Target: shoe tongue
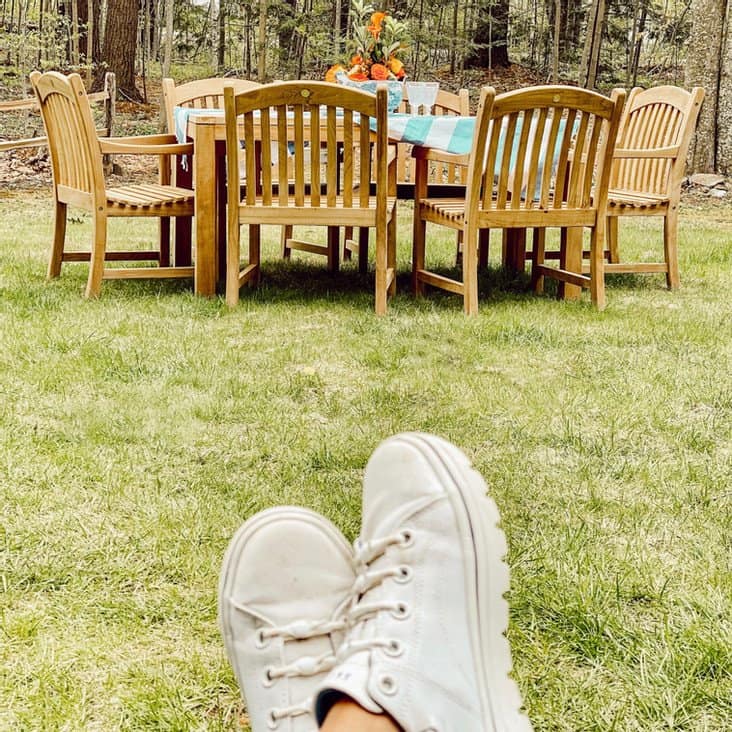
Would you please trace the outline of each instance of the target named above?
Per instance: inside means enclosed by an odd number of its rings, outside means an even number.
[[[372,699],[368,692],[368,686],[370,666],[370,652],[362,651],[352,655],[348,660],[334,668],[322,683],[315,701],[315,714],[319,726],[323,724],[329,710],[338,700],[345,696],[351,699],[364,709],[375,714],[383,713],[384,709]]]

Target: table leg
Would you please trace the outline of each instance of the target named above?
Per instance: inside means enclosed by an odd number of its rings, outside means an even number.
[[[582,273],[583,245],[583,229],[580,227],[571,227],[566,230],[566,242],[564,255],[565,260],[561,265],[562,268],[571,272]],[[577,300],[581,298],[582,289],[580,286],[562,282],[563,286],[562,298],[566,300]]]
[[[196,124],[194,164],[195,200],[196,255],[194,282],[194,290],[196,294],[206,296],[216,295],[216,250],[217,238],[215,150],[214,137],[214,129],[212,125]]]
[[[217,282],[225,287],[227,259],[226,255],[227,237],[227,191],[226,168],[226,151],[225,142],[219,140],[216,144],[216,202],[217,224]],[[234,181],[234,185],[238,185],[238,181]]]
[[[178,267],[192,265],[192,220],[187,217],[175,217],[174,256],[173,263]],[[176,156],[175,161],[175,185],[182,188],[192,189],[193,185],[192,166],[193,168],[192,156],[188,156],[187,163],[184,168],[183,161],[183,156]]]

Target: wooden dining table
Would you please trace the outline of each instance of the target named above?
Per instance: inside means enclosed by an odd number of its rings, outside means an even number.
[[[225,247],[226,241],[225,190],[225,122],[222,110],[193,110],[176,108],[176,133],[179,139],[193,141],[194,150],[192,161],[184,161],[179,168],[179,178],[195,181],[195,250],[194,293],[204,296],[214,296],[217,292],[217,286],[225,280]],[[449,152],[468,152],[471,145],[475,117],[425,117],[417,118],[404,114],[389,114],[389,137],[394,143],[415,144],[438,147]],[[184,258],[186,241],[177,243],[176,250]]]

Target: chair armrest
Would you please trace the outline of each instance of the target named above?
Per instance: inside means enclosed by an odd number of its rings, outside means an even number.
[[[470,160],[470,154],[457,154],[448,152],[433,148],[416,146],[412,147],[412,158],[430,160],[468,167]]]
[[[679,155],[680,150],[679,146],[668,146],[650,149],[616,148],[612,156],[617,159],[657,159],[674,158]]]
[[[188,155],[193,153],[193,143],[178,143],[175,136],[170,134],[155,135],[111,138],[99,138],[100,149],[102,153],[111,154],[136,154],[159,155]]]

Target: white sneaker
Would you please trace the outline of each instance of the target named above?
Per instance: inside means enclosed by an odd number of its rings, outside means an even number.
[[[407,732],[530,732],[531,724],[519,710],[522,701],[516,683],[508,676],[511,666],[509,644],[504,634],[508,623],[508,605],[502,594],[508,590],[509,574],[503,559],[507,548],[494,501],[486,496],[487,486],[462,452],[441,438],[408,432],[388,439],[376,449],[365,470],[362,532],[355,545],[358,576],[349,614],[349,631],[338,653],[338,664],[322,683],[316,696],[315,715],[320,725],[336,700],[348,696],[371,713],[387,713]]]
[[[219,622],[227,653],[246,703],[252,731],[314,732],[317,726],[312,716],[313,694],[317,685],[335,664],[335,650],[343,639],[344,616],[354,579],[351,548],[337,528],[324,518],[306,509],[287,507],[266,510],[247,520],[234,536],[224,557],[219,586]]]

